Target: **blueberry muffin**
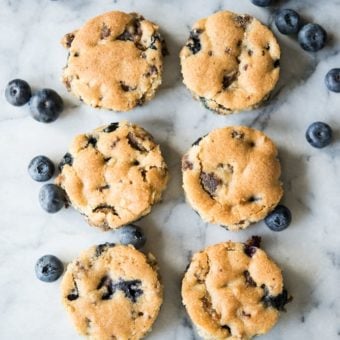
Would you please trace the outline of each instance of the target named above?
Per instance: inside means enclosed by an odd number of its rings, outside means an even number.
[[[263,132],[243,126],[234,126],[221,128],[214,130],[204,137],[195,142],[182,159],[183,186],[188,202],[206,222],[217,224],[234,231],[246,228],[251,224],[264,218],[279,202],[283,194],[283,189],[280,180],[281,169],[277,154],[277,150],[273,142]]]
[[[126,122],[120,122],[101,127],[89,133],[76,136],[72,142],[70,148],[59,165],[60,173],[55,183],[63,188],[71,205],[85,216],[90,224],[105,230],[114,229],[134,221],[149,213],[153,204],[159,201],[162,193],[166,186],[168,177],[168,171],[159,147],[155,142],[150,134],[140,127]]]
[[[248,15],[240,15],[226,11],[221,11],[195,23],[186,44],[181,51],[180,56],[184,83],[196,99],[201,100],[205,107],[221,114],[226,114],[255,108],[267,99],[279,79],[280,61],[280,48],[272,32],[256,19]]]
[[[77,30],[64,36],[62,43],[69,51],[67,64],[63,71],[62,80],[68,90],[87,104],[96,107],[118,111],[127,111],[150,100],[161,83],[162,73],[162,60],[166,50],[165,43],[159,32],[158,26],[135,13],[127,13],[112,11],[96,17],[86,22],[84,26]]]
[[[155,259],[151,254],[145,255],[131,246],[116,245],[107,243],[90,248],[84,252],[68,266],[61,285],[62,295],[62,301],[78,332],[82,335],[94,340],[125,339],[136,340],[141,338],[149,331],[157,316],[162,302],[162,287],[159,280],[157,267]]]
[[[183,303],[191,319],[201,336],[206,339],[238,339],[247,340],[257,335],[265,334],[277,323],[280,312],[291,299],[284,287],[281,270],[266,254],[263,250],[259,249],[260,237],[254,237],[245,244],[230,242],[221,243],[211,246],[195,254],[185,274],[182,284],[182,293]]]

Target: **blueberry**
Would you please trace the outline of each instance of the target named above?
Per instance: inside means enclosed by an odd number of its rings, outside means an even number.
[[[282,293],[276,296],[271,296],[269,292],[267,285],[263,285],[264,293],[264,297],[263,295],[262,301],[265,307],[272,307],[278,310],[279,311],[285,311],[285,305],[290,302],[292,301],[293,297],[289,295],[286,289],[283,289]]]
[[[36,156],[30,162],[28,167],[28,171],[33,180],[40,182],[43,182],[48,180],[51,179],[55,171],[55,167],[52,161],[48,158],[44,156]]]
[[[278,205],[265,219],[265,222],[269,229],[273,231],[281,231],[285,229],[290,225],[292,218],[290,210],[286,207],[282,205]]]
[[[323,48],[325,46],[327,39],[327,33],[324,29],[324,28],[317,24],[313,24],[309,23],[309,24],[304,25],[301,29],[298,34],[298,40],[300,44],[301,47],[305,50],[309,52],[316,52]]]
[[[130,244],[134,246],[134,247],[138,249],[143,247],[146,241],[145,235],[144,234],[141,228],[135,225],[131,224],[121,228],[117,231],[119,240],[121,244],[127,245]]]
[[[197,30],[197,29],[190,32],[190,38],[187,44],[187,46],[193,54],[197,54],[201,49],[200,35],[202,32],[202,30]]]
[[[103,132],[109,133],[115,131],[117,128],[118,130],[119,124],[119,122],[114,122],[106,126],[103,130]]]
[[[50,213],[55,213],[62,209],[66,202],[65,194],[63,190],[58,186],[53,184],[46,184],[40,189],[39,196],[39,201],[42,208],[46,211]]]
[[[59,116],[59,114],[63,111],[63,107],[64,107],[62,98],[52,89],[43,89],[36,92],[31,98],[29,103],[32,117],[39,122],[48,123],[55,121]]]
[[[5,91],[5,96],[8,102],[12,105],[17,106],[21,106],[25,104],[30,100],[31,96],[31,89],[29,85],[26,81],[19,79],[14,79],[8,83],[6,88]]]
[[[136,303],[138,298],[143,295],[143,291],[141,288],[142,282],[139,280],[122,280],[121,277],[118,281],[114,281],[108,276],[104,276],[98,284],[97,289],[103,291],[103,295],[101,296],[102,300],[107,300],[111,299],[118,289],[123,292],[126,298],[130,299],[134,303]]]
[[[284,9],[278,11],[275,18],[275,23],[277,27],[278,30],[283,34],[293,34],[298,32],[301,24],[300,15],[295,11],[291,9]]]
[[[335,69],[331,69],[327,74],[325,78],[325,82],[327,87],[330,91],[339,93],[340,91],[340,68],[333,68]]]
[[[321,148],[325,147],[331,143],[332,137],[332,131],[331,127],[327,124],[322,122],[315,122],[309,126],[306,132],[306,138],[309,144],[316,148]]]
[[[251,1],[254,5],[262,7],[266,7],[270,6],[273,2],[273,0],[251,0]]]
[[[57,280],[62,274],[64,270],[64,268],[63,264],[56,256],[50,255],[45,255],[38,259],[38,260],[35,266],[35,272],[38,279],[45,282],[53,282]]]
[[[142,289],[141,288],[142,282],[139,280],[127,280],[129,281],[120,280],[116,285],[117,289],[118,289],[124,292],[125,297],[129,299],[134,303],[136,303],[139,297],[144,293]]]

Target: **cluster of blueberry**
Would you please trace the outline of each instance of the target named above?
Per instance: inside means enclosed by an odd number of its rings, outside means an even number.
[[[62,208],[66,203],[66,197],[64,191],[58,186],[54,184],[49,183],[42,186],[39,193],[39,201],[42,208],[49,213],[55,213],[62,209]],[[55,167],[52,161],[48,157],[39,155],[33,158],[29,164],[28,169],[29,174],[33,180],[40,182],[44,182],[50,180],[53,176],[55,172]]]
[[[327,33],[323,27],[314,23],[304,23],[299,14],[295,11],[291,9],[279,9],[275,15],[275,23],[279,32],[286,35],[290,35],[297,34],[298,40],[301,47],[308,52],[317,52],[325,46],[327,41]],[[306,132],[306,139],[313,147],[322,148],[330,144],[332,140],[332,130],[329,125],[323,122],[315,122],[309,126]],[[340,68],[333,68],[325,75],[325,84],[329,91],[340,93]],[[251,0],[252,4],[262,7],[267,7],[275,4],[275,0]]]
[[[63,264],[55,255],[45,255],[39,258],[35,266],[36,277],[40,280],[46,282],[52,282],[57,280],[62,274],[64,270]],[[39,201],[43,209],[50,213],[54,213],[60,210],[65,205],[66,199],[63,190],[59,187],[53,184],[45,184],[41,189],[39,193]],[[45,156],[36,156],[29,162],[28,171],[32,179],[38,182],[44,182],[50,180],[53,176],[55,172],[55,166],[51,160]]]
[[[314,23],[307,23],[303,24],[303,21],[300,16],[297,12],[291,9],[281,9],[276,12],[275,21],[276,26],[280,33],[287,35],[297,34],[298,41],[300,45],[305,51],[312,52],[316,52],[320,50],[325,47],[327,40],[327,33],[323,27],[318,24]]]
[[[309,52],[317,52],[325,46],[327,41],[327,32],[320,25],[312,23],[303,24],[300,15],[295,11],[291,9],[284,9],[277,11],[275,18],[275,24],[280,33],[287,35],[298,34],[298,41],[303,49]],[[333,68],[325,75],[325,83],[329,91],[340,93],[340,68]]]
[[[35,268],[35,272],[38,279],[44,282],[54,282],[60,278],[64,271],[64,265],[60,259],[53,255],[43,255],[36,263]],[[144,234],[141,228],[133,224],[131,224],[119,229],[115,232],[120,243],[120,244],[127,245],[131,244],[137,249],[141,248],[145,245],[146,239]]]
[[[30,112],[32,117],[39,122],[48,123],[55,121],[63,110],[64,106],[62,98],[58,94],[58,93],[51,89],[43,89],[39,90],[32,95],[32,91],[30,85],[26,81],[19,79],[14,79],[8,83],[5,92],[5,97],[9,103],[15,106],[22,106],[29,102]]]
[[[40,204],[44,210],[50,213],[55,213],[61,209],[66,203],[66,198],[64,192],[60,187],[53,184],[45,184],[41,189],[39,193],[39,200]],[[52,282],[57,280],[62,274],[64,270],[64,267],[61,261],[56,257],[52,255],[45,255],[37,261],[35,268],[37,278],[42,281],[47,282]],[[45,156],[35,156],[28,165],[28,171],[32,179],[39,182],[44,182],[50,180],[53,176],[55,172],[55,166],[49,158]],[[146,239],[141,228],[135,225],[131,224],[116,231],[117,236],[121,244],[131,244],[138,249],[143,247],[146,241]]]
[[[275,15],[275,23],[279,32],[285,35],[291,35],[296,34],[300,45],[303,49],[309,52],[316,52],[322,49],[327,44],[327,33],[323,27],[318,24],[312,23],[305,23],[297,12],[291,9],[279,9]],[[335,92],[340,92],[340,68],[333,68],[326,74],[325,81],[326,85],[329,90]],[[263,7],[266,7],[274,4],[275,0],[251,0],[253,4]]]
[[[44,255],[37,260],[35,267],[35,272],[38,279],[45,282],[54,282],[60,278],[64,271],[64,265],[60,259],[53,255]],[[120,244],[127,245],[133,245],[136,249],[140,249],[145,245],[146,239],[144,234],[141,228],[133,224],[129,224],[119,229],[114,233],[116,234]]]

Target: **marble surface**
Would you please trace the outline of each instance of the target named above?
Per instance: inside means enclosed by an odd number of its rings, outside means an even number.
[[[327,48],[316,54],[309,54],[301,50],[294,39],[282,36],[274,29],[282,46],[282,77],[270,103],[258,110],[226,117],[215,115],[193,100],[182,84],[178,62],[178,51],[188,35],[188,29],[195,20],[223,8],[252,14],[273,27],[273,9],[262,9],[254,6],[247,0],[199,0],[193,1],[171,0],[71,0],[50,1],[46,0],[0,0],[0,90],[11,79],[18,77],[28,80],[34,88],[51,87],[60,92],[66,101],[67,109],[58,121],[49,125],[40,124],[29,117],[28,107],[18,108],[10,106],[0,95],[0,182],[0,339],[77,339],[76,334],[60,304],[59,281],[47,285],[35,279],[34,265],[37,258],[46,253],[56,254],[66,263],[73,259],[82,249],[96,243],[115,240],[115,236],[89,227],[74,210],[68,209],[51,216],[41,210],[37,198],[40,185],[30,179],[27,173],[27,166],[31,158],[38,154],[44,154],[57,162],[65,152],[72,136],[109,122],[126,119],[140,124],[150,131],[161,145],[170,169],[171,179],[162,204],[157,205],[149,216],[140,221],[148,239],[146,250],[152,251],[158,258],[165,287],[165,301],[159,317],[148,339],[177,340],[197,338],[182,308],[180,298],[180,280],[190,254],[207,245],[228,239],[244,241],[252,234],[262,235],[264,248],[283,268],[286,285],[295,298],[276,326],[263,340],[340,339],[340,202],[340,150],[339,135],[340,95],[328,93],[323,82],[325,73],[331,68],[340,66],[339,53],[340,39],[339,0],[317,1],[312,0],[280,1],[279,5],[298,9],[307,19],[319,22],[331,33],[331,40]],[[180,157],[194,140],[214,128],[234,124],[243,124],[263,130],[277,142],[283,167],[283,180],[286,193],[283,202],[292,209],[293,222],[289,229],[281,233],[273,233],[261,222],[242,232],[232,234],[218,226],[204,224],[185,202],[181,188]],[[76,28],[92,16],[113,9],[137,11],[161,25],[170,49],[170,56],[166,59],[164,81],[161,89],[154,100],[145,106],[124,114],[120,114],[92,109],[77,101],[68,94],[59,81],[61,71],[66,59],[66,53],[58,42],[63,34]],[[306,143],[304,135],[307,125],[316,120],[326,121],[334,127],[336,141],[329,147],[322,150],[313,149]]]

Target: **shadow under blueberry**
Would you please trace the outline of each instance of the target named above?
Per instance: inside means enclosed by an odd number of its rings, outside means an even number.
[[[280,72],[280,77],[277,85],[271,97],[275,97],[276,94],[279,90],[280,94],[280,98],[284,99],[288,97],[293,89],[309,79],[308,78],[312,76],[316,69],[318,62],[314,56],[314,54],[308,53],[301,48],[298,43],[296,39],[290,38],[295,41],[291,44],[289,44],[277,34],[276,36],[278,39],[281,47]]]
[[[68,119],[68,116],[71,115],[77,115],[80,113],[79,112],[75,110],[80,109],[81,106],[84,105],[80,100],[76,98],[70,99],[65,96],[65,93],[59,93],[63,100],[64,106],[63,110],[58,118],[59,121],[66,119]]]
[[[340,128],[337,128],[337,123],[333,120],[329,121],[326,122],[331,126],[333,131],[332,134],[332,141],[328,148],[327,146],[326,148],[326,152],[329,147],[331,151],[330,150],[331,154],[333,149],[334,155],[334,156],[339,153],[340,153],[339,147],[340,145]]]
[[[282,320],[278,322],[285,322],[285,320],[298,320],[303,324],[306,320],[306,316],[314,309],[320,304],[313,296],[313,292],[314,288],[311,284],[310,280],[306,279],[300,272],[294,269],[294,266],[280,265],[283,272],[284,284],[289,293],[294,299],[288,304],[286,306],[287,313],[281,313],[280,319]]]
[[[279,156],[282,172],[281,179],[283,182],[284,189],[283,204],[287,206],[291,210],[292,216],[292,226],[293,226],[303,219],[304,215],[309,214],[310,209],[307,202],[306,196],[309,191],[309,183],[305,175],[308,164],[308,158],[302,154],[301,155],[295,154],[293,152],[282,147],[279,147]]]

